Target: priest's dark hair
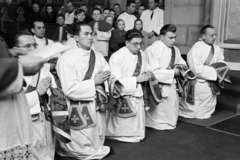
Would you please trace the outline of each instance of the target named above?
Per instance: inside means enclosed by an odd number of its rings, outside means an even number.
[[[207,29],[210,28],[214,29],[215,28],[211,25],[206,25],[202,27],[200,31],[201,36],[202,35],[205,34]]]
[[[92,13],[92,15],[94,11],[97,10],[100,12],[101,15],[102,13],[101,9],[97,8],[93,8]]]
[[[134,38],[143,38],[143,36],[141,32],[135,29],[130,29],[132,30],[128,30],[125,35],[125,39],[126,41],[130,41]]]
[[[73,35],[79,35],[79,34],[81,30],[81,26],[89,26],[90,28],[90,25],[84,22],[77,22],[79,23],[74,23],[72,30]]]
[[[167,24],[163,26],[160,31],[160,35],[166,35],[167,31],[168,32],[176,33],[177,29],[175,25],[171,24]]]
[[[40,22],[44,23],[42,19],[36,19],[32,20],[32,21],[30,25],[30,29],[35,28],[35,22]]]
[[[19,41],[19,37],[27,35],[28,36],[32,36],[32,34],[30,32],[26,31],[19,31],[15,33],[11,36],[10,40],[10,44],[12,48],[17,46]]]

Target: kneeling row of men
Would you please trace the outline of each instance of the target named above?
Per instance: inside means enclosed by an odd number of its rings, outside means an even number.
[[[176,38],[176,27],[170,24],[163,26],[160,32],[160,40],[148,47],[144,52],[140,50],[140,45],[142,41],[142,36],[140,32],[136,30],[129,30],[126,34],[126,46],[120,49],[112,55],[108,64],[105,60],[103,56],[92,48],[92,28],[87,24],[81,23],[74,26],[73,31],[73,37],[76,42],[77,46],[69,50],[60,56],[57,62],[56,68],[57,78],[52,75],[44,66],[37,75],[24,78],[27,84],[25,92],[29,103],[32,116],[34,132],[34,149],[33,151],[35,159],[54,159],[55,149],[59,157],[72,157],[78,159],[101,159],[109,154],[111,151],[110,147],[104,145],[105,137],[116,140],[126,142],[139,142],[145,138],[145,126],[160,130],[170,130],[175,128],[177,124],[178,115],[188,118],[197,118],[202,119],[209,118],[215,109],[217,91],[213,90],[212,83],[217,81],[218,67],[228,69],[224,62],[222,50],[217,46],[213,44],[216,37],[214,26],[208,25],[204,26],[201,30],[202,40],[197,42],[192,48],[188,54],[188,66],[182,58],[179,49],[174,45]],[[32,50],[36,44],[34,38],[30,35],[19,34],[15,39],[15,47],[20,48],[29,44],[25,49]],[[52,129],[56,132],[57,142],[55,143],[52,133]],[[51,109],[52,118],[51,122],[47,120],[48,114]],[[57,86],[55,79],[58,81],[58,77],[60,81],[59,90],[54,90]],[[55,102],[50,104],[55,106],[49,108],[49,101],[54,100],[55,97]],[[60,95],[62,90],[65,95]],[[110,93],[110,99],[107,93]]]

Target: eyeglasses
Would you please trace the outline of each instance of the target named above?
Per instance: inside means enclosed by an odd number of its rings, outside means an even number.
[[[20,48],[27,48],[27,49],[32,47],[36,49],[38,45],[37,43],[32,43],[34,44],[27,44],[23,46],[17,46]]]
[[[133,45],[135,46],[133,47],[137,47],[135,48],[140,47],[141,43],[133,43],[129,42]]]
[[[214,35],[216,38],[217,34],[208,35],[206,34],[204,35],[209,36],[213,38],[214,38]]]

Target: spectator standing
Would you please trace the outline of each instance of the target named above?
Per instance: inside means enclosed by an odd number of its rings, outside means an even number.
[[[127,4],[127,12],[122,13],[118,18],[118,19],[122,19],[125,23],[125,31],[127,31],[134,28],[134,21],[137,19],[136,16],[133,15],[135,11],[136,7],[136,5],[134,1],[129,1]]]
[[[153,44],[155,41],[160,39],[160,31],[164,23],[164,16],[163,18],[164,11],[158,7],[158,0],[148,0],[148,5],[149,9],[142,12],[140,19],[143,21],[143,30],[145,30],[148,34],[149,43],[147,44],[149,45]]]

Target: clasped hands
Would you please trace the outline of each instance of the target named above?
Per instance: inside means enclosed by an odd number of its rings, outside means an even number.
[[[150,81],[148,80],[152,77],[150,72],[143,72],[143,73],[137,76],[137,82],[140,83],[141,83],[145,81]]]
[[[42,79],[41,79],[37,86],[36,90],[40,96],[44,95],[47,91],[51,85],[52,83],[52,78],[51,77],[47,77]]]
[[[99,85],[104,83],[104,81],[108,80],[110,76],[110,71],[102,71],[104,72],[99,72],[95,75],[94,79],[95,83],[95,85]]]

